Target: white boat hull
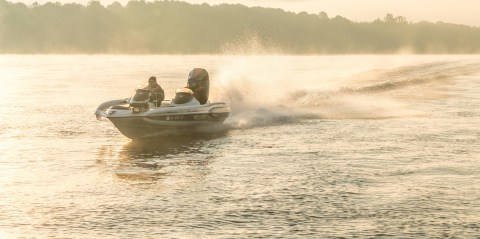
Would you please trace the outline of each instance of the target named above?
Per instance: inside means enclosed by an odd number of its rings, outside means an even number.
[[[101,105],[104,109],[100,107],[96,112],[97,118],[101,117],[108,118],[122,134],[131,139],[137,139],[164,136],[175,135],[199,134],[212,133],[224,130],[223,123],[228,116],[230,111],[225,103],[209,103],[202,105],[177,105],[164,102],[161,107],[154,107],[142,112],[136,112],[130,107],[114,106],[122,100],[111,101],[111,105],[107,102]]]

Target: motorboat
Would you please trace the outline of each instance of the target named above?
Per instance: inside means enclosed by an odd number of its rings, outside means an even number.
[[[208,74],[204,69],[196,68],[189,75],[187,88],[177,89],[174,96],[171,100],[165,100],[159,101],[156,93],[149,90],[138,88],[135,90],[133,96],[129,98],[109,101],[101,104],[97,107],[95,114],[98,120],[108,119],[122,134],[131,139],[138,139],[174,135],[200,134],[216,132],[220,130],[224,129],[223,123],[231,111],[225,102],[212,102],[208,101],[208,95],[209,81]]]

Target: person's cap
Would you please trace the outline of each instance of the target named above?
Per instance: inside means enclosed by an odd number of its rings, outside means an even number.
[[[156,82],[156,77],[152,76],[151,76],[148,81],[150,83]]]

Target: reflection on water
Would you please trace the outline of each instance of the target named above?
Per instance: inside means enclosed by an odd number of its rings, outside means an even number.
[[[170,137],[162,137],[150,139],[140,140],[135,140],[130,142],[123,147],[122,154],[122,159],[126,160],[150,157],[159,157],[171,154],[189,153],[194,152],[196,147],[197,149],[200,143],[201,144],[203,140],[208,140],[208,137],[196,136],[192,137],[188,136],[174,136]]]
[[[220,155],[214,150],[217,143],[225,139],[226,134],[221,134],[197,135],[165,137],[131,141],[121,147],[117,147],[112,145],[104,145],[99,148],[97,163],[105,165],[107,171],[113,171],[113,175],[120,179],[145,182],[166,179],[185,182],[187,180],[191,181],[199,179],[208,172],[208,165],[210,161]]]

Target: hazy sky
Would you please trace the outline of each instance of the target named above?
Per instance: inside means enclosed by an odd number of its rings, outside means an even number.
[[[391,13],[396,16],[405,16],[408,21],[417,22],[423,20],[434,22],[439,21],[463,24],[475,26],[480,26],[480,0],[185,0],[186,2],[195,3],[201,3],[206,2],[211,5],[215,5],[223,3],[233,4],[238,3],[249,6],[257,6],[279,8],[289,11],[299,12],[304,11],[311,13],[317,13],[324,10],[331,17],[340,15],[354,21],[371,21],[377,18],[383,18],[387,13]],[[50,1],[63,3],[72,2],[86,4],[91,0],[26,0],[22,1],[14,0],[8,0],[14,2],[22,2],[26,4],[30,4],[34,2],[42,3]],[[103,5],[107,5],[115,1],[115,0],[99,0]],[[129,0],[117,0],[119,3],[126,4]]]

